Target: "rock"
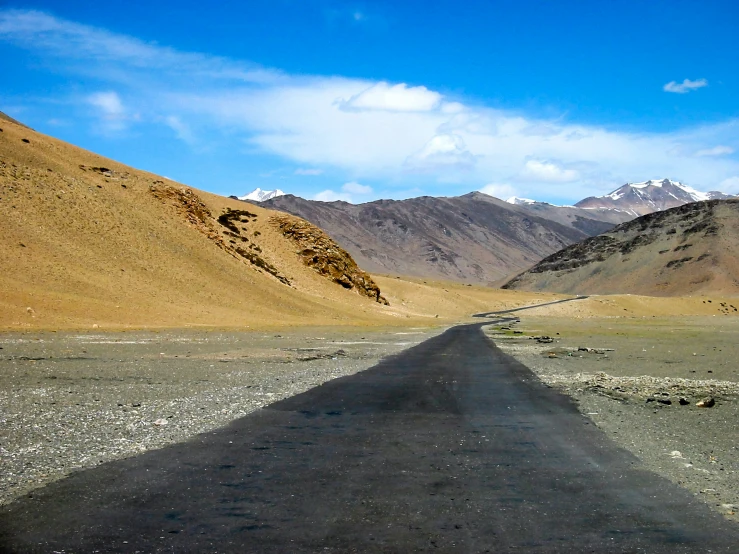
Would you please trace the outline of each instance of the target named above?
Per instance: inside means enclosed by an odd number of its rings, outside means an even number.
[[[680,405],[689,405],[690,403],[686,398],[682,397],[680,397],[678,401]]]
[[[554,339],[548,336],[539,336],[541,337],[536,337],[537,342],[540,343],[550,343],[554,342]]]
[[[698,407],[702,407],[709,408],[715,406],[715,402],[714,398],[710,397],[707,397],[696,403],[697,408]]]
[[[665,398],[659,398],[661,399],[657,399],[657,402],[664,405],[671,405],[672,403],[673,402],[669,399]]]
[[[379,288],[369,275],[359,268],[349,253],[342,248],[319,228],[301,219],[288,215],[282,215],[270,217],[270,223],[279,229],[284,236],[294,241],[300,248],[298,254],[306,265],[312,268],[318,273],[347,289],[354,290],[365,296],[373,299],[380,304],[389,305],[386,299],[382,296]]]
[[[166,419],[161,418],[154,421],[153,424],[157,426],[163,426],[168,425],[168,420]]]

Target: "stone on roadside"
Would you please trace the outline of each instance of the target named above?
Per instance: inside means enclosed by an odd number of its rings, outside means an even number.
[[[166,419],[161,418],[154,421],[153,424],[157,426],[164,426],[168,424],[168,420]]]
[[[706,397],[698,402],[696,404],[697,407],[701,407],[708,408],[715,406],[715,402],[714,398],[710,397]]]

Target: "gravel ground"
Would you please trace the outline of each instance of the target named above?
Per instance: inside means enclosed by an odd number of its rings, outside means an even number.
[[[59,479],[72,472],[177,442],[226,424],[268,404],[305,391],[328,380],[360,372],[376,364],[381,358],[398,352],[439,333],[443,330],[405,329],[310,328],[277,333],[192,331],[132,332],[83,334],[59,333],[0,334],[0,504],[4,504],[32,490]]]
[[[688,489],[728,518],[739,522],[739,381],[737,375],[739,320],[715,322],[708,319],[647,321],[639,320],[548,320],[523,317],[520,323],[488,328],[488,333],[503,350],[534,371],[544,383],[572,396],[581,411],[618,444],[638,456],[647,468]],[[716,403],[710,407],[699,407],[699,401],[710,398]]]

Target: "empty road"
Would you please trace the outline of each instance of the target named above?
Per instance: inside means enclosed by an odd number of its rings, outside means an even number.
[[[455,327],[362,373],[337,380],[272,405],[219,430],[167,448],[80,472],[0,510],[0,552],[319,552],[326,553],[365,552],[737,552],[738,529],[677,486],[641,468],[637,458],[613,445],[567,398],[542,385],[528,369],[501,352],[481,331],[482,323]]]

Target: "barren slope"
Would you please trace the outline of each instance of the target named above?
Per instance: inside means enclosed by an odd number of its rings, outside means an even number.
[[[588,211],[572,208],[530,209],[524,206],[515,206],[481,193],[471,193],[463,196],[443,198],[423,197],[399,201],[382,200],[356,205],[340,202],[322,202],[306,200],[290,195],[274,198],[261,204],[297,215],[319,226],[350,252],[360,265],[369,271],[479,283],[493,283],[527,267],[549,254],[586,237],[605,231],[624,219],[616,219],[612,223],[587,217]]]
[[[665,211],[653,213],[621,225],[611,231],[566,248],[546,258],[529,270],[519,275],[503,286],[509,289],[586,294],[611,294],[620,293],[674,296],[702,293],[734,295],[739,293],[739,200],[713,200],[688,204]]]
[[[32,131],[7,119],[0,125],[0,237],[0,265],[0,327],[32,326],[61,327],[84,325],[240,325],[371,318],[381,315],[382,307],[375,301],[380,292],[369,276],[358,269],[349,256],[311,225],[311,239],[323,239],[315,254],[325,263],[330,250],[333,257],[323,268],[314,267],[300,255],[298,245],[280,229],[273,217],[284,215],[242,203],[195,190],[125,166]],[[336,262],[343,264],[337,274]]]

